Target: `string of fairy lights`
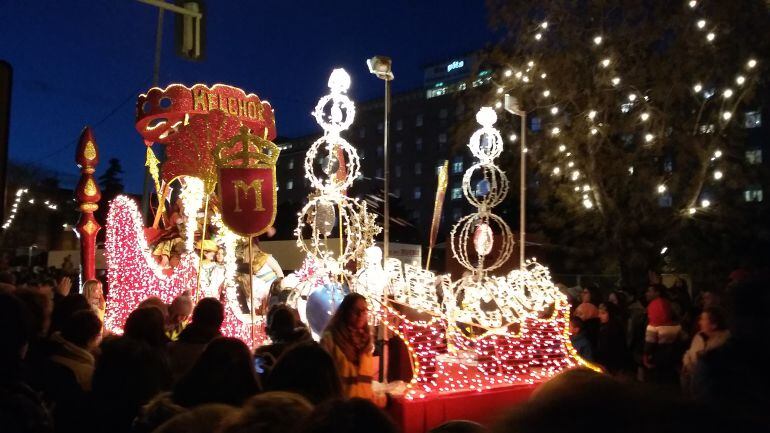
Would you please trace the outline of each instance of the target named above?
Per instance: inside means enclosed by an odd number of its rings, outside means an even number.
[[[31,196],[25,200],[24,196],[30,193],[28,188],[20,188],[16,191],[14,200],[9,214],[2,226],[3,231],[8,230],[12,225],[16,217],[20,212],[22,208],[25,204],[34,205],[41,202],[43,206],[50,211],[54,211],[58,210],[58,205],[50,200],[41,201]]]
[[[599,201],[585,172],[579,167],[572,150],[562,138],[564,128],[568,127],[565,121],[571,115],[587,132],[584,142],[606,134],[610,125],[603,122],[599,107],[579,107],[578,114],[566,112],[567,102],[559,101],[558,96],[549,86],[549,73],[533,60],[527,59],[521,65],[508,67],[498,76],[496,94],[500,96],[525,89],[536,90],[542,105],[553,120],[544,130],[546,139],[555,143],[560,162],[550,169],[551,176],[567,178],[573,185],[575,196],[585,209],[593,209]],[[663,118],[656,119],[657,110],[648,96],[630,83],[626,84],[620,71],[624,61],[610,45],[611,36],[603,33],[597,33],[587,41],[596,56],[601,85],[617,92],[620,98],[619,110],[623,113],[637,118],[638,135],[645,146],[666,142],[666,126]],[[707,104],[718,104],[716,124],[697,124],[694,133],[705,134],[722,133],[735,122],[735,115],[748,91],[758,82],[758,60],[750,56],[739,66],[730,83],[719,86],[696,80],[692,84],[692,96],[703,114]],[[726,31],[703,16],[704,12],[699,1],[689,0],[684,7],[692,13],[694,31],[689,33],[701,38],[703,46],[715,45],[718,41],[720,32]],[[720,161],[725,152],[715,144],[709,153],[707,178],[715,182],[721,182],[726,175]],[[546,20],[534,24],[524,37],[529,37],[535,47],[545,40],[552,25]],[[686,215],[692,215],[713,205],[713,201],[701,195],[701,190],[693,203],[686,203],[682,211]],[[662,174],[650,189],[651,193],[663,196],[669,193],[666,176]],[[497,100],[493,106],[499,110],[504,106],[502,100]],[[508,137],[511,142],[519,139],[518,134],[512,134]],[[633,176],[635,171],[633,166],[628,166],[628,176]]]

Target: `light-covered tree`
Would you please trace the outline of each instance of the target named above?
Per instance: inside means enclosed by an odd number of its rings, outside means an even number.
[[[688,0],[662,1],[632,0],[555,0],[541,3],[522,0],[487,0],[492,24],[503,33],[503,39],[490,53],[487,61],[495,67],[494,85],[485,101],[501,110],[505,93],[515,97],[531,119],[528,146],[529,163],[536,170],[542,193],[558,200],[542,205],[552,212],[547,216],[564,230],[581,231],[583,244],[613,259],[626,284],[639,288],[663,250],[695,223],[729,222],[741,204],[724,197],[733,196],[749,174],[744,168],[745,121],[745,110],[753,105],[766,66],[769,22],[767,2],[759,0],[724,1]]]

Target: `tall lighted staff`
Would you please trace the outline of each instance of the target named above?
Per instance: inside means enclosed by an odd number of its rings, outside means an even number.
[[[438,181],[435,201],[429,240],[429,246],[425,269],[429,271],[432,251],[435,245],[438,233],[445,194],[448,184],[448,161],[444,161],[438,172]]]
[[[252,342],[254,338],[254,322],[253,253],[253,239],[269,230],[275,220],[277,209],[276,164],[281,149],[268,139],[266,130],[262,136],[253,134],[247,126],[241,126],[239,134],[218,144],[214,150],[214,157],[217,167],[218,190],[221,217],[222,221],[231,231],[248,239],[248,245],[251,333]]]

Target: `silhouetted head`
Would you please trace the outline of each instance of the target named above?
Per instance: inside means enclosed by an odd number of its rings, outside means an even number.
[[[342,388],[340,378],[330,355],[316,343],[308,342],[295,345],[284,352],[279,358],[266,379],[266,389],[270,391],[285,391],[297,393],[308,399],[311,403],[316,404],[332,399],[342,397]]]
[[[390,417],[368,400],[354,398],[347,400],[332,400],[317,406],[297,431],[304,433],[357,433],[361,432],[372,433],[398,433],[398,428]]]
[[[218,329],[220,328],[224,320],[224,306],[217,299],[208,297],[200,300],[193,310],[192,315],[192,323],[198,326],[212,327]]]
[[[235,338],[220,337],[213,340],[208,344],[189,372],[184,375],[173,389],[173,400],[184,407],[191,407],[206,403],[223,403],[239,406],[248,398],[260,391],[251,354],[248,347],[240,340]]]
[[[221,433],[250,433],[254,432],[265,433],[276,433],[293,432],[296,428],[313,410],[313,406],[303,397],[297,394],[286,392],[268,392],[254,396],[246,401],[239,413],[225,420]]]
[[[83,310],[75,313],[65,322],[60,335],[66,340],[84,349],[91,350],[97,346],[101,335],[102,325],[101,321],[92,310]]]
[[[15,293],[18,299],[22,301],[29,312],[33,327],[34,335],[38,337],[43,337],[47,335],[51,326],[52,315],[54,306],[51,297],[32,289],[17,289]]]
[[[223,404],[206,404],[175,416],[164,423],[153,432],[156,433],[210,433],[219,431],[225,419],[232,416],[237,413],[237,409],[231,406]]]
[[[152,307],[146,307],[144,308],[139,308],[131,312],[127,318],[124,331],[124,335],[128,337],[143,341],[154,347],[160,347],[167,343],[167,339],[165,335],[164,320],[162,313],[159,309]]]

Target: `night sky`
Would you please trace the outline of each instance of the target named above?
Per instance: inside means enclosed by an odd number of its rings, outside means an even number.
[[[406,0],[372,1],[238,1],[207,1],[206,59],[191,63],[174,55],[173,15],[166,12],[160,84],[227,83],[269,100],[275,109],[279,136],[293,137],[318,131],[309,113],[319,97],[325,93],[328,76],[334,67],[344,67],[352,76],[352,98],[361,101],[382,96],[382,82],[369,75],[364,59],[376,54],[389,55],[394,60],[394,92],[405,91],[422,86],[422,66],[481,48],[493,40],[482,0],[413,1]],[[93,125],[102,156],[101,173],[110,157],[119,157],[125,170],[124,181],[129,192],[140,192],[143,177],[144,147],[133,125],[136,96],[151,86],[157,14],[157,8],[131,0],[89,1],[44,1],[0,0],[0,56],[14,67],[9,156],[13,161],[38,163],[57,171],[65,186],[70,186],[78,174],[73,161],[74,144],[83,125]]]

